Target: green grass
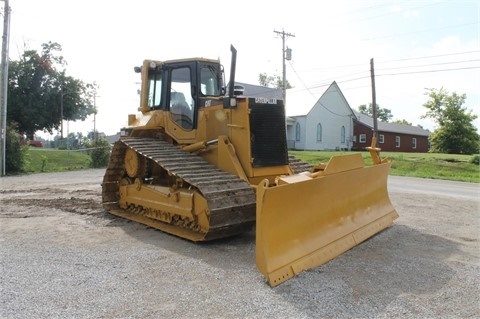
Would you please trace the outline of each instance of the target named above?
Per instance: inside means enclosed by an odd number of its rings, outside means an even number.
[[[424,178],[440,179],[469,182],[480,183],[480,169],[479,165],[471,163],[472,155],[441,154],[433,153],[409,153],[381,152],[381,158],[388,157],[392,160],[392,167],[389,174],[396,176],[406,176]],[[334,155],[348,154],[350,152],[332,151],[290,151],[289,153],[303,160],[313,164],[320,162],[327,162]],[[372,161],[368,152],[361,152],[367,166],[371,165]]]
[[[76,170],[85,169],[90,167],[91,157],[84,152],[76,150],[62,150],[43,148],[36,148],[30,147],[27,152],[26,173],[51,172],[71,171]]]
[[[426,153],[407,153],[381,152],[382,158],[387,157],[392,159],[392,167],[389,175],[451,180],[480,183],[480,169],[479,165],[469,163],[473,155],[461,155]],[[91,160],[90,156],[82,152],[74,150],[65,150],[29,148],[28,152],[26,170],[29,173],[48,172],[69,171],[90,168]],[[290,151],[290,153],[303,160],[313,164],[321,162],[327,162],[334,155],[348,154],[350,152],[336,151]],[[372,161],[368,152],[361,152],[367,166],[371,165]]]

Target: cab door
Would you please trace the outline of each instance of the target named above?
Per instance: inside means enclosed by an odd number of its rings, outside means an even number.
[[[195,64],[191,62],[186,62],[169,65],[168,70],[168,82],[166,96],[167,99],[166,108],[168,112],[166,127],[167,133],[180,143],[191,143],[195,141],[197,120],[197,111],[198,107],[195,92],[196,85],[195,84],[196,75]]]

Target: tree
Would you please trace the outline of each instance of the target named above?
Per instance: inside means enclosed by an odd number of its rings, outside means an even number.
[[[438,128],[434,131],[430,137],[431,151],[452,154],[470,154],[479,153],[480,149],[480,136],[477,132],[472,122],[478,117],[462,106],[467,98],[465,94],[459,95],[454,92],[450,94],[443,88],[439,90],[433,89],[427,89],[426,95],[430,98],[423,106],[429,110],[421,117],[433,119],[438,124]]]
[[[265,73],[260,73],[258,79],[259,79],[259,83],[260,85],[268,87],[283,88],[283,79],[279,75],[271,76],[270,76]],[[292,87],[288,81],[287,79],[286,84],[286,89],[288,89],[292,88]]]
[[[377,103],[376,112],[377,116],[377,120],[378,119],[384,122],[389,122],[390,119],[394,117],[391,113],[391,110],[384,108],[380,108]],[[364,104],[359,106],[359,112],[366,115],[373,117],[373,110],[371,102],[368,106],[368,107]]]
[[[85,120],[87,116],[95,112],[93,101],[93,96],[97,87],[96,84],[90,84],[66,75],[66,62],[60,54],[61,46],[57,43],[48,42],[42,45],[42,50],[41,54],[34,50],[25,50],[18,61],[9,61],[8,98],[7,121],[17,123],[19,132],[27,135],[28,139],[33,139],[34,134],[38,129],[51,133],[54,129],[58,130],[61,123],[62,115],[64,120]]]
[[[392,123],[404,125],[408,125],[412,126],[412,123],[407,121],[408,120],[402,119],[403,120],[397,119],[392,122]]]

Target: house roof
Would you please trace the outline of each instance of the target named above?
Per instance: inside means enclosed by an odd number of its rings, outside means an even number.
[[[258,85],[254,85],[241,82],[235,82],[235,87],[239,86],[243,88],[243,93],[242,95],[250,97],[261,97],[268,98],[283,99],[283,93],[282,89],[276,88],[272,88],[264,86]]]
[[[355,116],[352,109],[349,104],[339,87],[335,80],[333,81],[329,87],[325,91],[317,102],[318,103],[320,103],[323,107],[327,108],[328,111],[332,112],[332,110],[328,110],[328,108],[322,104],[321,103],[320,101],[322,101],[323,97],[332,89],[336,91],[340,96],[345,105],[351,113]]]
[[[377,121],[378,131],[405,134],[421,136],[430,136],[431,132],[420,127],[402,124]],[[358,112],[354,110],[353,111],[356,117],[356,121],[364,125],[373,129],[373,118],[367,115]]]
[[[287,91],[287,99],[286,112],[288,116],[294,117],[307,116],[318,104],[320,105],[329,111],[335,113],[334,106],[327,106],[322,103],[326,94],[330,93],[332,90],[336,91],[339,95],[344,104],[350,111],[354,115],[353,111],[350,106],[339,87],[335,80],[333,81],[319,98],[317,98],[312,94],[308,92],[304,91],[297,91],[291,90]]]

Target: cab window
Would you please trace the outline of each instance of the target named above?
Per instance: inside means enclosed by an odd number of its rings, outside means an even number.
[[[148,106],[151,108],[159,108],[161,104],[161,97],[162,99],[161,92],[161,82],[162,84],[161,77],[161,73],[159,72],[151,72],[150,74],[149,72],[148,85]]]
[[[218,72],[216,68],[212,66],[203,66],[200,70],[200,75],[201,81],[200,88],[202,95],[209,96],[216,96],[220,95],[220,91],[218,79]]]
[[[191,70],[187,67],[183,67],[181,68],[173,69],[171,74],[172,82],[171,80],[170,99],[170,111],[173,121],[183,128],[189,130],[193,128],[194,119],[195,101],[194,101],[191,89],[192,88],[191,81]]]

